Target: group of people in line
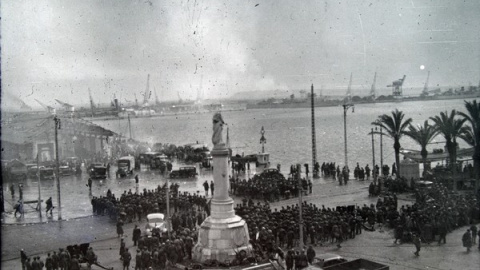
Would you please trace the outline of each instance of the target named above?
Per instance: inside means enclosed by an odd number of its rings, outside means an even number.
[[[165,183],[163,186],[159,186],[153,190],[143,189],[143,192],[138,193],[131,190],[125,191],[118,199],[109,189],[106,196],[93,197],[91,201],[93,212],[98,215],[103,215],[108,214],[112,219],[116,220],[119,218],[128,223],[136,220],[140,221],[149,213],[165,213],[167,204],[166,199],[167,187]],[[206,197],[198,193],[180,192],[178,184],[172,183],[170,186],[169,200],[171,206],[175,211],[194,208],[200,210],[207,211],[207,201]]]

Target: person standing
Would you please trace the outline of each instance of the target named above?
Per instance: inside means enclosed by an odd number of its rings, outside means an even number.
[[[314,257],[315,259],[316,253],[312,246],[310,245],[307,250],[307,255],[308,263],[310,264],[314,263],[313,262]]]
[[[10,189],[10,194],[11,192],[12,200],[15,196],[15,189],[14,184],[11,184]]]
[[[135,226],[134,230],[133,228],[132,239],[134,243],[134,246],[137,246],[137,243],[141,235],[141,231],[139,227],[138,229],[138,225],[135,225]]]
[[[466,229],[468,230],[463,234],[462,239],[463,247],[465,247],[467,248],[467,252],[470,252],[470,248],[472,247],[472,237],[470,229]]]
[[[71,260],[70,263],[70,268],[69,266],[68,270],[80,270],[80,264],[77,258],[77,255],[73,255]]]
[[[58,270],[59,264],[59,258],[57,254],[56,255],[56,251],[53,251],[52,258],[51,256],[52,262],[52,270]]]
[[[128,248],[126,248],[124,253],[123,254],[123,270],[127,269],[128,270],[130,265],[131,257],[132,259],[130,252],[129,253]]]
[[[53,208],[52,197],[50,197],[46,202],[46,213],[47,215],[50,210],[50,215],[52,216],[53,214],[52,213],[54,206]]]
[[[24,215],[23,206],[23,202],[24,201],[20,200],[16,203],[18,204],[15,204],[14,208],[15,210],[14,215],[16,218],[16,214],[19,213],[20,213],[21,217]]]
[[[419,256],[419,253],[421,249],[421,244],[419,236],[417,234],[413,234],[412,239],[412,241],[416,248],[416,251],[413,253],[417,256]]]
[[[212,197],[213,197],[214,193],[214,184],[213,179],[210,183],[210,189]]]
[[[124,235],[123,226],[123,221],[120,219],[119,218],[116,224],[117,237],[121,237],[123,238],[123,233]],[[122,243],[123,241],[123,240],[122,238]]]
[[[470,228],[472,236],[472,245],[475,245],[476,243],[476,239],[478,231],[478,230],[475,224],[473,224]]]
[[[20,251],[20,255],[22,266],[22,270],[25,270],[26,266],[25,268],[25,264],[26,262],[28,257],[25,252],[24,249],[21,249]]]
[[[92,180],[89,176],[87,184],[88,188],[89,186],[89,190],[91,193],[92,185]]]
[[[53,263],[52,258],[49,252],[47,255],[47,257],[45,263],[46,270],[52,270],[53,268]]]
[[[19,186],[19,199],[23,201],[23,185],[21,184],[17,185]]]
[[[203,185],[205,192],[205,196],[208,197],[208,195],[209,185],[207,180],[205,180],[205,183],[204,181]]]

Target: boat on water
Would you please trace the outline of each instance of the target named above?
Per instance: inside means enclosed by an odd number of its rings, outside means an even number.
[[[416,150],[400,149],[400,154],[407,158],[418,162],[422,162],[423,160],[421,153],[421,151]],[[437,151],[431,152],[429,152],[427,156],[427,161],[431,162],[432,161],[439,161],[444,160],[449,158],[449,156],[448,152],[435,150]],[[467,157],[472,157],[472,156],[474,152],[474,148],[473,147],[471,148],[467,148],[457,149],[457,156],[458,158]]]

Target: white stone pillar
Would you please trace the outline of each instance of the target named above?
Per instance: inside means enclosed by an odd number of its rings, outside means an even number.
[[[211,206],[211,217],[219,219],[231,218],[235,216],[234,209],[234,203],[233,199],[229,196],[228,189],[229,182],[228,175],[228,149],[224,147],[218,149],[213,149],[211,153],[213,158],[213,165],[214,171],[213,170],[214,183],[214,195],[212,199]]]
[[[207,260],[216,260],[220,262],[233,261],[237,253],[243,250],[249,254],[252,248],[249,242],[249,236],[247,224],[241,217],[235,215],[234,208],[234,201],[228,194],[229,187],[228,170],[229,172],[228,159],[229,152],[224,143],[219,142],[213,149],[211,153],[213,158],[213,166],[214,170],[213,174],[215,191],[211,203],[211,214],[201,225],[198,236],[198,241],[193,250],[193,257],[196,262],[204,262]]]

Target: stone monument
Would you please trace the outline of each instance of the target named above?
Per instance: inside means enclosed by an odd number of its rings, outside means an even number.
[[[235,215],[234,208],[234,202],[228,193],[229,188],[228,169],[228,151],[222,137],[223,126],[225,123],[220,113],[216,113],[213,117],[213,131],[212,142],[214,146],[211,152],[213,159],[213,175],[215,188],[215,192],[211,201],[211,215],[205,219],[199,230],[198,241],[193,250],[195,260],[199,262],[204,262],[207,260],[216,260],[220,262],[233,261],[236,255],[239,251],[243,250],[250,254],[251,248],[247,224],[241,217]]]

